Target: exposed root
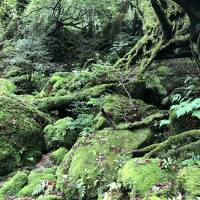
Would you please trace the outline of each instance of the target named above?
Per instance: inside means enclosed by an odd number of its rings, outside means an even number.
[[[133,158],[136,157],[142,157],[147,153],[148,153],[153,150],[157,147],[158,147],[159,144],[153,144],[151,145],[150,145],[144,148],[136,150],[133,150],[131,153]]]
[[[133,61],[133,60],[137,60],[137,59],[139,55],[139,53],[148,42],[151,38],[149,35],[149,32],[147,32],[137,43],[124,57],[119,59],[115,64],[114,67],[124,67],[124,66],[128,68]]]
[[[192,148],[196,148],[197,147],[193,145],[199,145],[200,139],[200,130],[193,130],[189,131],[182,133],[181,134],[169,137],[168,139],[161,143],[154,146],[152,145],[143,149],[139,150],[145,152],[147,152],[144,157],[148,158],[153,157],[165,157],[169,156],[176,155],[176,153],[181,152],[188,150]],[[148,152],[148,151],[149,150],[151,151]],[[153,148],[154,147],[156,148]]]
[[[197,140],[199,141],[188,143],[190,144],[187,144],[178,148],[169,150],[167,153],[162,156],[162,158],[174,157],[174,156],[178,157],[182,156],[181,157],[187,156],[187,153],[195,153],[194,149],[195,150],[196,149],[200,151],[200,140]],[[195,152],[198,153],[200,152]]]

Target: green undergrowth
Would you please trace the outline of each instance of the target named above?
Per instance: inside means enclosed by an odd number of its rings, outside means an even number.
[[[30,197],[39,196],[40,194],[45,192],[45,188],[43,188],[43,185],[49,181],[55,181],[55,170],[52,168],[47,168],[45,169],[40,169],[32,171],[31,172],[28,176],[27,183],[17,194],[18,197]]]
[[[179,172],[177,180],[177,186],[180,190],[182,192],[185,194],[185,199],[187,200],[191,200],[200,198],[200,178],[199,180],[200,174],[200,166],[189,166],[184,168]]]
[[[0,200],[2,197],[2,200],[3,200],[4,197],[5,199],[10,196],[14,196],[17,195],[18,192],[27,184],[28,178],[28,172],[26,171],[22,171],[20,172],[19,172],[8,180],[9,181],[4,182],[3,186],[0,189]]]

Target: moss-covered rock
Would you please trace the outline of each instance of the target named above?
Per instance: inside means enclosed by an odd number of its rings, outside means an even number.
[[[0,79],[0,95],[5,94],[10,94],[15,92],[16,88],[15,84],[9,80],[7,79]]]
[[[120,131],[114,130],[108,128],[93,134],[88,137],[84,137],[80,138],[74,146],[69,152],[66,156],[61,164],[61,167],[59,171],[57,187],[64,191],[69,199],[73,196],[73,192],[78,192],[78,188],[76,186],[81,180],[86,190],[86,194],[90,197],[94,197],[97,193],[97,188],[104,188],[110,183],[114,181],[117,177],[117,169],[120,164],[121,157],[125,156],[125,154],[131,150],[136,148],[143,143],[148,140],[149,137],[151,137],[151,131],[147,128],[138,129],[133,131],[124,130]],[[71,185],[75,186],[68,190],[67,188]],[[66,178],[66,174],[67,176],[67,181]]]
[[[168,174],[162,170],[160,166],[161,160],[157,159],[148,159],[139,158],[135,159],[132,159],[126,162],[122,169],[119,170],[118,182],[122,183],[123,186],[130,189],[136,191],[140,196],[144,197],[146,193],[150,191],[151,188],[157,184],[167,183],[168,181]]]
[[[163,98],[167,93],[165,88],[162,84],[159,78],[156,74],[153,74],[145,73],[141,79],[137,80],[133,80],[126,83],[122,85],[120,83],[116,89],[117,93],[118,93],[122,94],[126,96],[128,95],[127,92],[128,92],[131,97],[135,99],[140,99],[149,104],[151,104],[156,105],[160,103]]]
[[[78,70],[80,71],[75,70],[71,72],[58,72],[54,74],[53,75],[50,79],[45,88],[44,88],[39,96],[41,97],[48,96],[53,96],[64,95],[81,89],[84,87],[89,87],[97,85],[105,84],[110,83],[114,83],[118,81],[118,74],[121,72],[115,68],[111,66],[97,65],[98,66],[93,66],[89,71],[88,69],[82,70]]]
[[[48,148],[52,149],[60,146],[65,146],[69,148],[75,143],[79,134],[78,130],[72,129],[72,125],[74,121],[72,118],[68,117],[62,119],[61,119],[60,119],[53,124],[54,125],[49,125],[45,127],[44,132],[45,141]]]
[[[193,80],[197,78],[198,77],[194,74],[197,73],[197,70],[195,61],[190,59],[191,58],[177,58],[175,59],[160,60],[155,62],[154,62],[150,68],[148,73],[151,74],[156,74],[159,78],[161,82],[161,83],[166,89],[168,94],[172,92],[177,88],[183,87],[183,86],[185,83],[186,77],[192,77]]]
[[[1,136],[0,137],[0,175],[4,175],[9,172],[14,170],[16,167],[20,165],[20,160],[21,162],[20,155],[14,147],[5,140],[7,139]]]
[[[41,194],[38,192],[38,188],[40,188],[43,182],[46,181],[55,181],[54,169],[49,168],[45,168],[47,169],[35,170],[33,171],[29,174],[27,184],[18,192],[17,196],[20,197],[30,197],[39,195]],[[42,191],[40,191],[39,189],[40,193]],[[44,192],[43,190],[42,192]]]
[[[200,155],[200,130],[198,129],[196,130],[192,130],[181,133],[170,137],[162,142],[157,144],[151,145],[143,149],[145,153],[146,150],[146,152],[145,157],[148,158],[152,157],[152,158],[156,157],[163,158],[172,158],[176,160],[180,160],[189,159],[194,155]]]
[[[76,101],[85,101],[91,99],[89,98],[94,98],[99,97],[112,89],[114,85],[112,84],[101,84],[99,85],[93,86],[89,86],[85,87],[80,90],[76,92],[70,93],[64,92],[64,96],[63,94],[59,94],[55,96],[51,96],[38,99],[35,103],[40,109],[45,110],[62,110],[66,108],[70,105]]]
[[[36,200],[62,200],[63,198],[59,196],[53,195],[47,195],[45,196],[41,196]]]
[[[50,154],[50,158],[54,163],[59,164],[61,163],[65,156],[68,152],[68,150],[66,148],[62,147],[59,148]]]
[[[11,171],[17,166],[24,164],[31,164],[35,162],[41,155],[41,151],[44,150],[44,142],[42,136],[42,130],[45,125],[49,120],[49,117],[35,108],[22,101],[15,96],[0,95],[0,138],[1,142],[0,147],[1,151],[0,152],[0,175],[6,174]]]
[[[5,199],[10,196],[15,196],[26,184],[28,179],[28,175],[27,171],[21,171],[23,172],[19,172],[8,180],[9,181],[4,182],[3,186],[0,189],[0,197],[4,197]]]
[[[150,115],[146,117],[145,117],[139,121],[136,121],[132,123],[119,123],[117,126],[118,129],[133,129],[141,127],[145,127],[153,125],[154,123],[163,118],[166,114],[162,112],[157,112],[155,113]]]
[[[185,199],[190,200],[198,199],[199,196],[200,198],[200,168],[197,166],[189,166],[184,168],[179,172],[177,180],[177,185],[179,189],[185,193]]]
[[[114,94],[109,94],[104,96],[101,103],[101,107],[106,111],[104,112],[111,113],[112,115],[112,120],[117,124],[121,122],[130,122],[139,121],[144,117],[156,112],[156,108],[152,105],[148,105],[141,100],[137,99],[130,99],[127,97],[122,95]],[[94,121],[96,120],[96,123],[95,128],[98,129],[108,126],[109,124],[108,122],[100,112],[96,117]]]

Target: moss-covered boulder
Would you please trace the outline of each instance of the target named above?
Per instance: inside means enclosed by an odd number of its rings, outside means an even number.
[[[117,124],[121,122],[129,122],[131,123],[135,121],[139,121],[143,118],[151,114],[156,112],[157,109],[153,106],[152,105],[148,105],[141,100],[137,99],[130,99],[127,97],[122,95],[116,94],[108,94],[103,97],[100,101],[101,101],[101,107],[106,111],[104,112],[111,113],[112,115],[112,120],[113,120],[115,124]],[[94,120],[94,122],[96,121],[95,129],[99,129],[110,125],[108,121],[103,115],[102,113],[99,113]]]
[[[132,80],[122,85],[123,84],[119,84],[117,88],[116,87],[116,92],[122,94],[126,96],[129,94],[132,98],[139,99],[140,99],[149,104],[151,104],[156,105],[160,103],[164,96],[165,97],[167,93],[165,88],[162,84],[159,78],[156,74],[153,74],[145,73],[141,79],[137,80]]]
[[[184,192],[186,200],[191,200],[198,199],[200,196],[200,170],[199,166],[189,166],[184,168],[179,172],[177,180],[177,185],[180,191]]]
[[[152,74],[156,74],[159,78],[162,84],[166,89],[168,93],[170,93],[175,89],[181,87],[185,84],[186,77],[191,77],[193,80],[197,78],[196,74],[198,70],[196,66],[196,62],[195,61],[190,59],[191,58],[176,58],[174,59],[170,59],[155,61],[149,69],[149,73]]]
[[[134,149],[148,140],[152,135],[151,130],[147,128],[137,129],[133,131],[125,130],[113,130],[110,128],[108,128],[93,134],[87,137],[80,138],[74,146],[69,152],[66,156],[61,164],[60,169],[58,173],[58,178],[57,187],[65,192],[66,196],[70,199],[75,194],[79,196],[79,189],[75,186],[79,185],[79,183],[84,185],[86,192],[89,197],[93,197],[97,195],[97,189],[105,189],[106,186],[114,181],[117,177],[117,169],[125,157],[125,154]]]
[[[8,180],[9,181],[4,182],[2,187],[0,189],[0,199],[3,198],[1,199],[5,198],[5,199],[10,196],[14,196],[26,185],[28,178],[28,172],[26,171],[21,171],[23,172],[19,172]]]
[[[45,192],[45,188],[42,187],[42,183],[43,185],[45,181],[55,181],[55,170],[50,168],[45,168],[47,169],[40,169],[32,171],[31,172],[28,177],[27,183],[17,194],[18,197],[28,197],[39,196],[40,194]],[[41,189],[42,188],[44,189]]]
[[[3,175],[13,170],[14,168],[23,164],[31,164],[35,162],[41,155],[41,151],[43,151],[45,146],[44,145],[44,141],[42,137],[42,131],[45,124],[49,121],[49,117],[48,117],[43,113],[39,111],[35,108],[22,101],[15,96],[0,95],[0,142],[1,140],[0,147],[0,175]]]
[[[10,94],[15,92],[16,88],[15,84],[11,81],[7,79],[4,79],[0,78],[0,95],[5,94]]]
[[[126,162],[122,169],[119,170],[118,182],[120,182],[124,187],[134,191],[140,195],[140,196],[144,197],[146,193],[148,193],[152,188],[154,186],[157,184],[163,184],[168,182],[168,174],[164,171],[161,168],[161,160],[157,159],[148,159],[138,158],[136,159],[132,159]]]
[[[12,171],[20,165],[21,160],[19,152],[10,144],[7,141],[5,137],[0,136],[0,175],[3,175],[11,171]]]
[[[65,146],[69,148],[75,143],[79,134],[80,133],[76,131],[78,130],[73,129],[72,126],[74,121],[73,118],[69,117],[65,117],[67,118],[60,119],[53,124],[51,125],[46,126],[44,130],[44,135],[46,144],[49,149],[56,148],[60,146]]]
[[[39,96],[41,97],[48,96],[53,96],[64,95],[68,93],[74,92],[83,88],[84,87],[89,87],[102,84],[113,83],[118,82],[118,76],[120,72],[119,70],[111,66],[99,65],[95,65],[97,66],[92,66],[90,70],[86,69],[80,70],[79,71],[75,70],[71,72],[57,72],[53,74],[46,86],[42,91]]]
[[[45,196],[41,196],[36,200],[62,200],[63,198],[59,196],[53,195],[47,195]]]
[[[57,110],[62,111],[67,108],[73,103],[77,101],[86,101],[90,99],[90,98],[94,98],[99,97],[112,89],[115,86],[112,84],[99,84],[101,85],[91,86],[87,86],[78,91],[70,93],[66,92],[63,93],[65,94],[58,94],[54,96],[50,96],[38,99],[35,103],[41,110],[50,110],[48,111]]]
[[[65,156],[68,152],[68,150],[66,148],[62,147],[59,148],[51,153],[50,156],[50,158],[54,163],[59,164],[61,163]]]

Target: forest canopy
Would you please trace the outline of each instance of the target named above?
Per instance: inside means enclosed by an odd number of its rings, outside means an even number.
[[[1,0],[0,5],[0,200],[139,200],[198,200],[200,196],[200,11],[200,2],[196,0]]]

